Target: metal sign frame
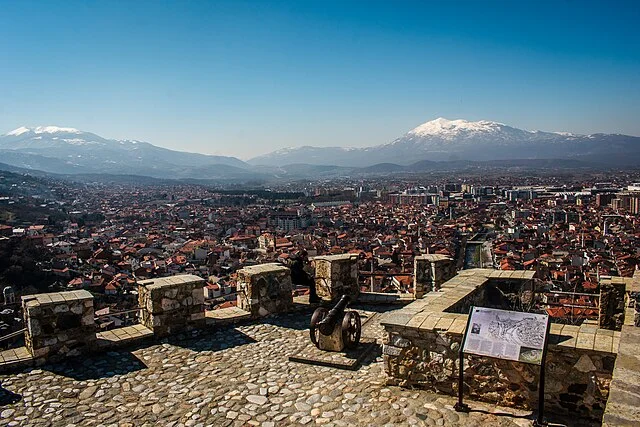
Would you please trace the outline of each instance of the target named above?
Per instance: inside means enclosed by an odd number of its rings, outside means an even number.
[[[548,346],[548,341],[551,323],[548,314],[547,317],[546,328],[542,348],[542,353],[540,367],[540,374],[538,386],[539,397],[538,406],[538,412],[537,417],[533,424],[535,427],[547,425],[544,419],[544,394],[546,358]],[[464,348],[470,328],[469,328],[471,321],[474,308],[486,308],[471,306],[470,308],[466,326],[459,349],[459,363],[458,394],[458,400],[454,407],[457,412],[470,412],[470,407],[463,402],[464,374]],[[502,360],[507,360],[520,363],[537,364],[535,363],[505,358],[494,357],[485,355],[478,355],[471,353],[476,356],[485,357]],[[510,310],[501,310],[505,312]]]

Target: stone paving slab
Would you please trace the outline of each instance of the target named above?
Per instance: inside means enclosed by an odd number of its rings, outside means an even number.
[[[153,332],[141,324],[133,325],[106,331],[100,332],[96,334],[98,348],[111,348],[126,345],[130,343],[137,342],[140,340],[153,337]]]
[[[209,310],[205,311],[206,324],[209,325],[226,324],[238,322],[244,320],[251,318],[251,313],[248,312],[237,307],[234,306],[226,308],[214,310]]]
[[[435,425],[458,426],[531,426],[530,413],[469,401],[473,412],[466,414],[453,412],[454,398],[416,390],[387,387],[380,352],[371,352],[358,371],[349,371],[290,362],[287,358],[291,351],[300,351],[308,342],[309,312],[267,318],[260,323],[223,327],[195,338],[167,340],[144,348],[115,350],[34,369],[27,369],[15,375],[0,375],[0,380],[4,388],[21,396],[21,401],[0,407],[0,426],[165,426],[169,427],[190,426],[264,426],[314,425],[335,426],[428,426]],[[379,314],[371,321],[376,323],[393,312]],[[382,328],[372,323],[367,329],[368,334]]]
[[[3,368],[8,370],[14,368],[22,366],[28,366],[33,362],[33,358],[25,346],[16,348],[0,351],[0,363],[3,367]]]
[[[361,292],[358,297],[357,303],[362,304],[402,304],[406,305],[414,301],[413,294],[404,293],[402,294],[392,293],[394,294],[388,293]]]

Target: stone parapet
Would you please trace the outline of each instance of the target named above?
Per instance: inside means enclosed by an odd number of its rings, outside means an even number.
[[[622,328],[619,346],[617,350],[618,354],[616,361],[610,388],[610,392],[603,418],[603,426],[607,427],[632,426],[640,426],[640,406],[638,405],[640,398],[640,328],[626,324]]]
[[[273,263],[246,267],[237,271],[237,306],[242,309],[250,313],[253,317],[266,316],[270,314],[287,312],[292,308],[293,302],[291,274],[290,269],[279,264]]]
[[[359,295],[357,255],[351,254],[342,254],[338,255],[320,256],[313,258],[315,269],[315,284],[318,297],[328,300],[335,300],[339,298],[343,295],[347,295],[354,301]]]
[[[442,285],[441,291],[425,294],[424,298],[413,302],[382,322],[385,332],[383,351],[384,365],[389,384],[419,388],[456,395],[459,368],[458,353],[467,322],[469,306],[482,304],[486,300],[485,289],[501,284],[510,288],[519,282],[523,286],[531,286],[534,272],[521,271],[507,272],[484,269],[465,270]],[[599,328],[595,325],[576,326],[552,324],[548,347],[545,404],[552,412],[569,414],[578,413],[585,417],[596,418],[602,415],[607,397],[620,336],[619,332]],[[540,366],[476,356],[465,355],[465,396],[495,404],[533,410],[537,404],[537,388]]]
[[[395,304],[400,305],[405,305],[411,303],[414,299],[413,294],[407,293],[394,293],[372,292],[360,292],[358,297],[357,302],[361,304],[387,305],[391,305]]]
[[[458,321],[452,318],[443,318],[438,320],[444,329],[440,329],[436,326],[430,330],[386,328],[387,333],[384,339],[383,354],[385,371],[388,376],[388,384],[434,391],[451,395],[457,395],[459,364],[458,355],[463,333],[450,333],[445,327]],[[546,365],[545,405],[551,412],[563,414],[578,414],[582,417],[598,419],[602,414],[607,400],[615,356],[610,350],[605,352],[579,346],[575,347],[549,344]],[[531,410],[536,408],[538,396],[539,366],[504,360],[465,355],[464,362],[465,394],[467,398],[505,406]],[[564,339],[562,335],[556,335],[554,339]]]
[[[439,289],[443,283],[455,276],[456,272],[456,268],[452,258],[444,255],[436,254],[428,254],[415,257],[414,262],[414,298],[419,299],[423,297],[425,293]]]
[[[155,337],[162,337],[172,334],[201,328],[205,326],[204,288],[205,280],[195,275],[181,275],[169,277],[138,281],[139,305],[141,309],[140,324],[153,331]]]
[[[625,311],[625,316],[624,325],[633,325],[640,328],[640,270],[635,270],[633,277],[627,281],[627,286],[626,290],[627,294],[627,307]]]
[[[22,304],[26,329],[25,336],[25,346],[38,364],[47,361],[56,362],[67,356],[75,356],[85,353],[94,349],[96,340],[96,327],[94,317],[93,295],[84,290],[77,291],[31,295],[22,297]]]

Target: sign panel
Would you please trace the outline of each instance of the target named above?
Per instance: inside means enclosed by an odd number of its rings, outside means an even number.
[[[540,365],[542,360],[544,346],[546,342],[547,326],[549,319],[548,315],[478,307],[473,307],[470,317],[463,347],[465,353],[516,361]]]

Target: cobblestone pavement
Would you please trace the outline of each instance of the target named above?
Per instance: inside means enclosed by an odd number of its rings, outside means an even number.
[[[400,425],[527,426],[532,424],[525,413],[470,401],[473,411],[469,414],[459,414],[452,410],[453,398],[420,391],[386,387],[380,351],[370,354],[359,371],[348,371],[289,362],[288,355],[305,345],[308,337],[309,314],[293,314],[270,319],[263,323],[226,327],[199,337],[153,345],[138,349],[109,352],[38,369],[30,369],[16,375],[0,375],[3,387],[23,397],[18,403],[0,407],[0,425],[19,426],[205,426],[286,425],[365,426]],[[380,314],[371,320],[365,332],[379,334]]]

